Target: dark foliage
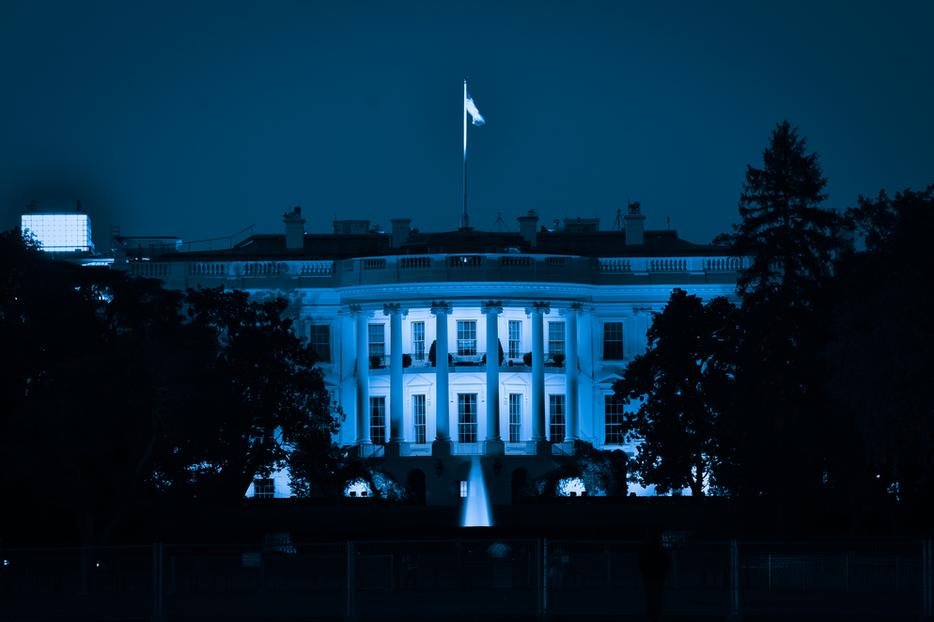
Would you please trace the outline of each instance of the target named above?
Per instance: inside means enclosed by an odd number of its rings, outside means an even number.
[[[833,270],[833,258],[842,250],[839,215],[821,207],[826,183],[815,154],[806,152],[805,142],[786,121],[777,126],[764,153],[762,168],[748,167],[739,206],[742,221],[728,237],[734,255],[751,257],[751,265],[740,273],[742,334],[737,353],[737,374],[733,405],[722,418],[720,482],[735,494],[799,500],[814,498],[827,483],[834,460],[831,452],[849,441],[841,436],[842,429],[825,401],[821,382],[828,372],[818,355],[827,339],[828,316],[826,299]]]
[[[845,254],[839,265],[839,273],[834,287],[832,337],[827,349],[827,359],[833,363],[828,387],[836,409],[846,413],[863,451],[851,456],[850,472],[855,479],[847,493],[859,505],[897,502],[918,524],[929,524],[934,518],[934,398],[926,386],[934,374],[934,363],[929,355],[934,349],[934,298],[925,294],[925,286],[934,280],[934,265],[927,247],[934,224],[934,185],[919,193],[907,190],[892,197],[883,192],[871,199],[860,197],[857,207],[848,211],[849,224],[865,242],[865,251]]]
[[[663,312],[655,314],[648,336],[648,350],[629,364],[613,390],[627,403],[637,403],[639,408],[624,419],[623,430],[631,439],[641,441],[631,468],[641,485],[653,485],[662,493],[690,488],[694,496],[703,495],[706,486],[714,481],[720,458],[720,420],[732,397],[738,330],[736,308],[724,298],[716,298],[705,304],[697,297],[676,288]]]
[[[285,302],[250,303],[244,294],[209,290],[184,294],[163,290],[156,281],[129,278],[123,272],[74,266],[43,254],[14,231],[0,235],[0,338],[12,356],[5,357],[0,389],[4,406],[0,413],[0,490],[6,499],[18,499],[15,509],[1,513],[6,540],[105,542],[148,522],[155,506],[168,513],[192,503],[239,504],[252,477],[283,463],[282,436],[326,464],[333,427],[327,395],[310,351],[291,331],[291,323],[281,317]]]

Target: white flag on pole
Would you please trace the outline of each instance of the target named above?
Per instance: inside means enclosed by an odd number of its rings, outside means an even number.
[[[465,97],[465,104],[466,110],[470,115],[472,120],[472,124],[476,126],[481,126],[485,124],[485,121],[468,92]]]

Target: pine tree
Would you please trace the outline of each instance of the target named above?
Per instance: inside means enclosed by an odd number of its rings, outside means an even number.
[[[735,255],[751,258],[752,263],[740,276],[737,286],[745,304],[754,304],[777,297],[788,306],[809,305],[813,302],[814,289],[830,276],[833,257],[840,247],[840,218],[836,213],[820,206],[827,197],[824,191],[827,182],[822,173],[817,154],[806,152],[806,142],[787,121],[782,121],[772,133],[768,147],[763,151],[763,168],[748,166],[739,205],[741,223],[735,226],[733,235],[721,236],[720,240],[729,242]]]
[[[749,263],[739,276],[738,289],[742,299],[741,318],[743,333],[739,346],[735,405],[725,420],[722,442],[729,455],[722,470],[725,482],[735,493],[799,499],[828,485],[831,450],[837,425],[822,399],[820,385],[826,373],[818,356],[826,339],[828,322],[826,296],[836,254],[841,249],[840,216],[822,206],[826,183],[816,153],[807,153],[806,142],[787,121],[777,125],[763,154],[762,168],[748,166],[739,205],[742,222],[734,227],[734,233],[720,239],[729,243],[734,255],[748,258]]]

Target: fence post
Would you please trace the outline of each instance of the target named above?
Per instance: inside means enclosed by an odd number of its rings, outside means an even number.
[[[164,544],[155,542],[152,546],[152,613],[151,618],[152,622],[161,622],[164,618],[163,604],[164,556]]]
[[[932,602],[932,578],[932,553],[934,553],[934,542],[930,539],[924,539],[921,543],[921,575],[922,605],[921,618],[924,620],[930,620],[932,616],[934,605]]]
[[[730,543],[729,582],[730,602],[728,619],[732,621],[736,621],[741,619],[740,613],[739,592],[739,578],[740,576],[738,543],[734,538]]]
[[[549,572],[548,563],[548,542],[547,538],[543,538],[542,543],[542,579],[541,588],[542,592],[541,601],[541,618],[544,619],[548,616],[548,576]]]
[[[356,620],[355,601],[354,603],[355,591],[355,576],[354,553],[354,546],[353,542],[348,540],[346,544],[346,620]]]

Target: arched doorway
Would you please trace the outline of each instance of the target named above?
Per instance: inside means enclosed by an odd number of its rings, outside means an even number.
[[[414,503],[418,505],[425,505],[426,501],[426,477],[424,472],[420,469],[415,469],[409,472],[407,479],[406,486]]]

